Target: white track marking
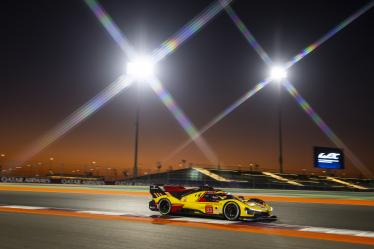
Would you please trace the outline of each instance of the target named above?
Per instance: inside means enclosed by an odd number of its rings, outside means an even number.
[[[185,221],[192,222],[203,223],[220,224],[236,224],[241,222],[239,221],[234,221],[210,219],[201,218],[187,217],[179,217],[177,218],[173,218],[170,220],[177,221]]]
[[[292,229],[293,230],[309,232],[315,232],[332,234],[345,235],[357,236],[362,237],[367,237],[374,238],[374,232],[370,231],[355,230],[347,229],[328,228],[322,227],[316,227],[308,226],[294,225],[275,223],[260,223],[267,227]]]
[[[5,208],[16,209],[20,209],[35,210],[49,209],[50,208],[42,207],[27,206],[15,205],[9,205],[5,206],[0,206],[0,207]]]
[[[374,232],[363,231],[357,230],[339,229],[332,228],[314,227],[306,227],[298,230],[300,231],[315,232],[333,234],[344,235],[348,235],[362,237],[367,237],[374,238]]]
[[[101,215],[118,216],[126,215],[130,216],[132,214],[128,213],[115,212],[105,211],[95,211],[89,210],[87,211],[75,211],[78,213],[94,214]]]
[[[302,228],[307,228],[307,226],[295,225],[286,224],[278,223],[270,223],[258,222],[258,224],[261,224],[265,226],[265,227],[280,228],[286,228],[294,230],[298,230]]]

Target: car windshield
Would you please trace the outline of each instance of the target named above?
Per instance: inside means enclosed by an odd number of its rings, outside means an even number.
[[[205,201],[214,202],[227,199],[231,199],[236,198],[233,196],[223,192],[217,193],[207,192],[204,196]]]

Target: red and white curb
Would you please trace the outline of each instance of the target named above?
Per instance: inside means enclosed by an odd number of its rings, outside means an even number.
[[[205,218],[191,217],[171,216],[167,216],[151,215],[153,216],[145,215],[140,215],[135,213],[129,212],[113,212],[109,211],[87,210],[81,210],[60,208],[48,207],[29,206],[17,205],[0,205],[0,208],[6,209],[41,210],[57,210],[75,213],[90,214],[96,215],[119,216],[136,217],[157,218],[161,218],[169,220],[178,221],[182,221],[199,223],[203,223],[225,225],[232,224],[240,226],[262,227],[267,228],[273,228],[289,230],[309,232],[320,233],[332,234],[339,235],[347,235],[361,237],[374,238],[374,231],[367,231],[346,229],[330,228],[321,227],[305,226],[274,223],[251,222],[239,221],[230,221],[217,219]]]

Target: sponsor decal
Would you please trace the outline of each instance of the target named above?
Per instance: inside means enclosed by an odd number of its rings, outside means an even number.
[[[45,184],[51,183],[51,180],[46,178],[24,178],[24,182],[27,183],[47,183]]]
[[[79,179],[61,179],[61,183],[64,184],[81,184],[81,180]]]
[[[84,180],[83,179],[82,184],[93,185],[105,185],[105,182],[101,180]]]
[[[74,179],[61,179],[61,183],[64,184],[78,184],[95,185],[105,185],[105,181],[99,180],[90,180]]]
[[[205,208],[205,212],[208,214],[213,214],[213,206],[211,205],[206,205]]]
[[[2,178],[1,176],[1,182],[14,183],[22,183],[23,181],[23,177],[7,177],[3,176]]]
[[[0,178],[0,182],[9,183],[31,183],[48,184],[52,183],[71,184],[75,184],[96,185],[104,185],[107,183],[103,180],[94,180],[74,179],[62,179],[54,180],[47,178],[26,177],[11,177],[3,176]]]
[[[42,178],[24,177],[8,177],[5,176],[1,177],[1,182],[12,183],[47,183],[45,184],[51,183],[51,180],[47,178]]]
[[[115,185],[129,185],[129,182],[127,181],[123,181],[117,180],[119,181],[115,181],[114,184]]]

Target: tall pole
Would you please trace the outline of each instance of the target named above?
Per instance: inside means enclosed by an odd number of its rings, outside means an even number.
[[[0,176],[4,175],[3,174],[3,167],[5,170],[5,166],[4,168],[3,165],[5,160],[4,159],[6,155],[2,153],[1,155],[0,153],[0,160],[1,158],[0,165]]]
[[[139,131],[139,125],[140,107],[140,87],[138,83],[136,86],[137,95],[136,98],[136,112],[135,131],[135,142],[134,155],[134,159],[133,176],[134,178],[138,176],[138,149]]]
[[[278,157],[279,163],[279,173],[283,173],[283,146],[282,127],[282,91],[283,83],[281,82],[279,82],[279,97],[278,102],[279,100],[278,107],[278,132],[279,150],[279,159]]]

